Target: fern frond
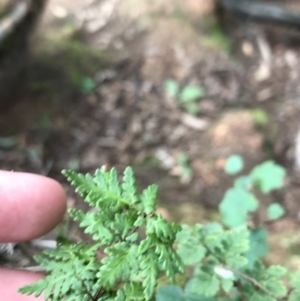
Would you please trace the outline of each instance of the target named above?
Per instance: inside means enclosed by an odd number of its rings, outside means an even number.
[[[122,242],[117,244],[104,250],[108,256],[102,259],[100,269],[96,276],[100,279],[98,283],[107,288],[111,289],[115,287],[119,281],[123,281],[129,279],[132,274],[137,274],[139,270],[138,260],[137,262],[138,249],[136,245],[131,245],[126,242]]]
[[[95,242],[91,247],[85,243],[74,244],[70,243],[58,244],[57,250],[45,251],[43,256],[35,257],[41,266],[45,266],[48,273],[46,278],[34,284],[23,287],[20,291],[27,294],[35,294],[39,295],[44,291],[45,301],[52,301],[149,301],[153,299],[159,275],[164,273],[174,281],[176,273],[183,272],[182,262],[173,247],[177,233],[180,227],[163,219],[155,213],[157,192],[157,185],[151,185],[138,196],[133,170],[129,167],[125,169],[122,183],[118,179],[118,175],[115,169],[108,171],[104,168],[98,169],[93,176],[89,174],[83,175],[65,169],[63,173],[90,206],[94,207],[93,211],[87,213],[76,209],[70,209],[69,213],[74,220],[79,222],[79,226],[85,229],[85,233],[91,234]],[[97,252],[102,247],[106,256],[100,261],[97,257]],[[140,234],[145,232],[146,238],[140,241]]]

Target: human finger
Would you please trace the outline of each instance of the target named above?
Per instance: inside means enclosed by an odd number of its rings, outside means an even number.
[[[58,182],[46,177],[27,173],[0,171],[0,241],[5,242],[13,242],[29,240],[43,235],[51,230],[62,218],[66,209],[66,198],[65,193],[62,187]]]
[[[41,274],[31,272],[16,270],[4,269],[0,269],[0,284],[1,300],[10,301],[41,301],[43,300],[42,296],[36,299],[34,295],[29,296],[18,293],[18,289],[24,285],[36,282],[40,278],[44,276]]]

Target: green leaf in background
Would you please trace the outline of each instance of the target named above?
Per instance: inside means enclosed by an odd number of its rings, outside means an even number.
[[[261,109],[254,109],[252,112],[252,114],[254,121],[257,125],[264,125],[268,124],[269,120],[269,118],[266,112],[267,111],[265,111]]]
[[[237,178],[234,182],[234,186],[237,187],[247,190],[248,190],[252,187],[253,183],[253,180],[248,176],[241,176]]]
[[[242,267],[247,265],[248,261],[244,254],[248,251],[250,246],[249,241],[249,231],[245,225],[237,227],[225,232],[225,234],[222,242],[223,248],[223,253],[222,257],[224,258],[224,262],[229,266],[236,269],[240,269]]]
[[[160,287],[157,292],[156,297],[156,301],[183,301],[185,300],[183,291],[179,286],[173,285],[165,285],[167,286]]]
[[[282,298],[287,295],[287,290],[282,279],[282,278],[287,272],[285,268],[277,265],[272,265],[266,269],[261,272],[258,276],[258,280],[260,284],[271,292],[275,298],[271,298],[274,300],[279,300],[276,298]],[[256,300],[253,296],[250,300]],[[267,300],[266,298],[263,300]]]
[[[247,222],[248,218],[248,213],[255,211],[258,207],[259,203],[253,194],[239,187],[233,187],[226,192],[223,199],[220,204],[219,207],[223,223],[230,227],[236,227],[242,225]]]
[[[270,205],[267,210],[267,215],[270,220],[273,220],[281,218],[285,213],[285,209],[279,204],[278,203],[274,203]]]
[[[204,96],[204,92],[202,88],[200,87],[190,85],[186,85],[182,90],[179,96],[179,100],[181,103],[192,102],[193,102],[198,99],[203,97]]]
[[[197,115],[199,112],[199,107],[198,103],[194,102],[187,102],[182,104],[183,108],[189,113],[193,115]]]
[[[90,93],[96,88],[96,84],[94,80],[95,79],[93,79],[89,77],[84,77],[81,82],[81,92],[85,94],[89,94]]]
[[[190,159],[187,154],[183,153],[182,152],[178,158],[178,164],[181,170],[181,179],[182,179],[184,183],[188,183],[192,178],[193,174],[193,171],[190,164]]]
[[[300,292],[296,291],[293,291],[290,295],[288,301],[299,301],[300,299]]]
[[[233,175],[239,173],[243,168],[244,164],[243,159],[241,156],[237,155],[232,155],[227,159],[226,164],[224,169],[227,174]]]
[[[179,86],[178,84],[175,80],[169,79],[164,82],[164,88],[169,97],[174,97],[178,94],[179,90]]]
[[[210,232],[218,230],[222,230],[223,228],[223,227],[220,223],[216,222],[211,222],[207,224],[206,224],[204,228],[207,232]]]
[[[196,224],[193,228],[187,225],[182,225],[182,230],[177,233],[176,240],[178,246],[177,253],[181,258],[185,265],[192,265],[200,262],[204,258],[206,251],[202,244],[200,242],[200,233],[201,229]]]
[[[250,242],[250,247],[246,255],[247,258],[249,263],[248,262],[248,267],[253,267],[254,263],[257,259],[262,258],[268,253],[269,249],[267,240],[268,236],[268,234],[266,230],[262,228],[258,228],[250,231],[250,238],[249,236]]]
[[[259,187],[262,192],[266,194],[275,189],[282,187],[285,175],[286,175],[286,170],[272,161],[267,161],[257,166],[251,171],[250,176],[253,180]]]
[[[289,300],[288,298],[288,301],[296,301],[300,300],[300,271],[299,268],[297,272],[292,274],[290,279],[290,283],[291,287],[295,290],[291,293]]]
[[[219,301],[219,299],[202,297],[200,296],[187,291],[187,289],[186,288],[184,292],[179,286],[173,285],[165,285],[167,286],[160,287],[157,291],[156,297],[156,301]]]
[[[190,288],[190,292],[197,295],[208,297],[212,297],[217,294],[220,289],[220,282],[217,275],[214,272],[212,273],[207,272],[200,269],[199,268],[195,276],[188,281]]]

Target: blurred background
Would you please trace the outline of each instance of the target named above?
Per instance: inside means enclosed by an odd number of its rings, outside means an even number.
[[[140,188],[156,182],[159,186],[160,211],[168,218],[188,223],[218,220],[217,208],[225,192],[232,184],[234,179],[224,172],[227,158],[235,154],[244,159],[244,173],[248,172],[257,164],[270,158],[287,169],[287,177],[284,188],[262,197],[264,203],[277,202],[283,203],[287,213],[285,220],[269,226],[272,251],[268,260],[273,263],[282,262],[282,257],[293,252],[295,246],[300,245],[299,228],[300,188],[299,184],[300,148],[297,143],[300,117],[300,92],[299,88],[300,70],[300,33],[291,29],[256,23],[249,19],[240,19],[223,10],[219,10],[214,0],[48,0],[0,0],[0,169],[38,173],[54,178],[63,184],[68,194],[68,205],[83,208],[82,202],[74,193],[61,174],[62,169],[69,168],[82,173],[91,172],[105,164],[116,167],[121,172],[127,164],[133,166]],[[292,243],[277,243],[292,233],[295,238]],[[290,6],[300,11],[300,5],[291,0]],[[299,260],[299,253],[290,260]]]

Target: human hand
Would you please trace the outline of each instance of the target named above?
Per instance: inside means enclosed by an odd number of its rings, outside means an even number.
[[[54,180],[41,176],[31,174],[15,172],[0,171],[0,242],[17,242],[24,241],[39,237],[50,231],[59,223],[63,216],[66,208],[66,197],[62,187]],[[18,288],[26,284],[32,283],[43,276],[42,274],[6,269],[0,269],[0,299],[4,301],[34,301],[43,300],[42,296],[37,299],[33,296],[22,295],[17,292]]]

